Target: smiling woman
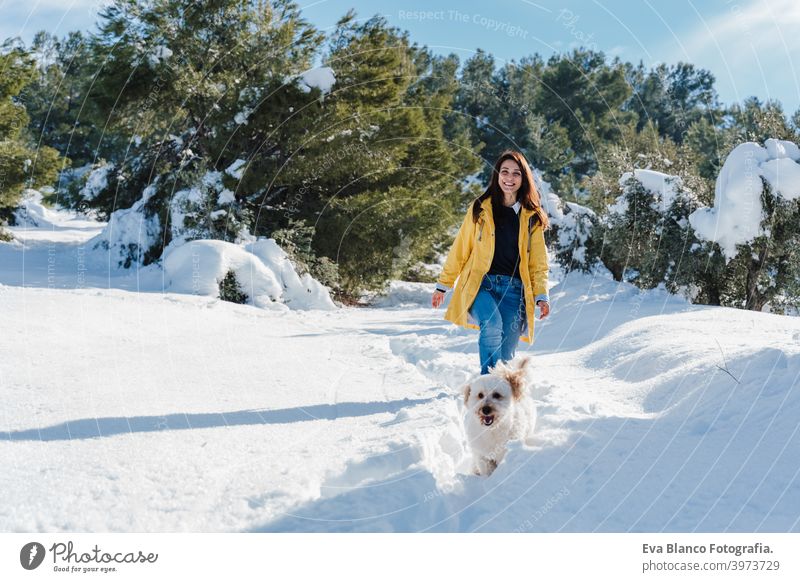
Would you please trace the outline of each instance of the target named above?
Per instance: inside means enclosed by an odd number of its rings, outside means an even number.
[[[469,208],[449,253],[432,298],[432,307],[437,308],[443,303],[445,292],[455,285],[453,296],[444,318],[462,326],[480,330],[479,347],[481,374],[487,374],[498,362],[513,359],[519,339],[533,343],[534,305],[540,306],[542,320],[550,311],[547,289],[548,265],[543,232],[549,224],[528,163],[520,152],[507,150],[496,161],[488,188]]]

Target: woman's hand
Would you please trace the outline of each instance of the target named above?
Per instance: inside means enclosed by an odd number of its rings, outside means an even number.
[[[550,311],[550,307],[549,302],[543,300],[539,300],[536,304],[540,307],[540,320],[544,319],[548,316]]]
[[[445,292],[439,290],[435,290],[432,297],[432,307],[437,308],[444,302]]]

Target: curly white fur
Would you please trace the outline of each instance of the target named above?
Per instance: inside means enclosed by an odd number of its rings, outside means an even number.
[[[464,426],[468,442],[473,454],[476,474],[489,475],[502,460],[506,452],[506,444],[512,440],[525,440],[533,433],[536,421],[536,408],[528,392],[526,370],[529,360],[522,359],[516,368],[501,362],[486,375],[482,375],[463,386],[465,409]]]

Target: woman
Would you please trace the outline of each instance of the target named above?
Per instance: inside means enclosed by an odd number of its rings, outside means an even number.
[[[444,318],[461,326],[479,329],[479,351],[481,374],[486,374],[497,362],[513,359],[520,338],[529,343],[533,342],[534,305],[540,306],[541,320],[550,313],[547,283],[548,279],[548,262],[543,232],[550,226],[529,166],[521,153],[510,150],[503,153],[495,164],[489,188],[469,208],[447,258],[432,298],[432,306],[437,309],[444,300],[445,292],[458,282]]]

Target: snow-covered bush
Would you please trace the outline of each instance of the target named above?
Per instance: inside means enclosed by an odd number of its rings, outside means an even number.
[[[662,284],[673,293],[692,282],[691,252],[700,251],[686,217],[698,206],[697,198],[684,185],[680,177],[651,170],[638,169],[623,174],[619,181],[620,193],[602,218],[603,236],[602,261],[617,280],[626,280],[644,288],[653,288]]]
[[[236,180],[240,179],[245,165],[245,160],[237,160],[224,171],[207,171],[191,186],[175,192],[169,201],[170,223],[170,241],[175,242],[203,239],[215,239],[233,242],[239,242],[248,239],[247,223],[249,214],[237,201],[233,190],[236,186]]]
[[[724,272],[718,293],[722,304],[759,310],[770,304],[770,310],[781,312],[800,306],[800,187],[800,148],[792,142],[768,139],[763,146],[752,142],[742,143],[729,154],[716,181],[714,206],[699,208],[689,216],[689,221],[701,239],[717,245],[721,253]]]
[[[307,274],[302,276],[298,275],[285,252],[271,239],[260,239],[244,246],[217,240],[197,240],[167,248],[163,263],[166,291],[224,298],[230,300],[232,289],[236,289],[245,302],[256,307],[272,309],[336,309],[327,289]],[[231,272],[235,282],[231,280]]]
[[[550,248],[554,250],[556,259],[568,272],[575,269],[586,272],[591,271],[597,263],[599,250],[594,237],[599,220],[595,213],[589,208],[574,202],[565,202],[557,194],[553,192],[549,183],[544,180],[538,170],[534,170],[535,181],[542,200],[542,204],[548,214],[552,230],[546,235]]]
[[[111,215],[105,228],[87,243],[90,248],[105,250],[109,255],[109,263],[114,267],[128,268],[145,263],[153,248],[160,248],[162,237],[162,224],[156,207],[152,204],[153,196],[156,191],[155,184],[145,189],[140,199],[131,207],[114,211]]]

